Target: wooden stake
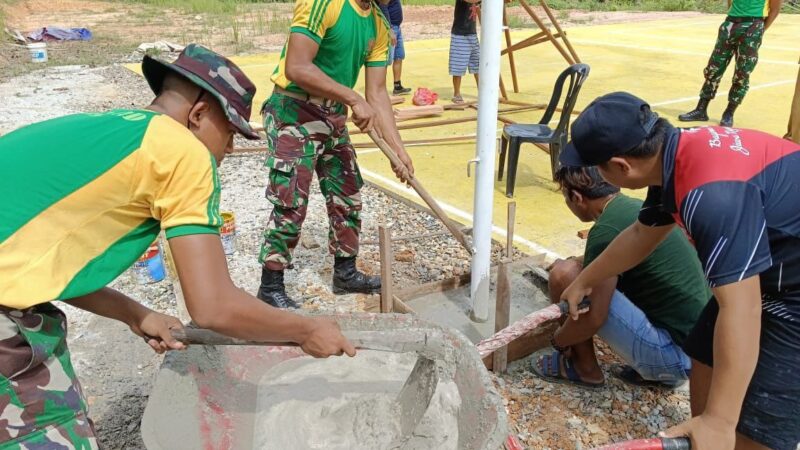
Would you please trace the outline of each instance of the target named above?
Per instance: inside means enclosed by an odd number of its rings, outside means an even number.
[[[508,25],[507,13],[505,3],[503,9],[503,23],[505,27],[504,33],[505,37],[506,44],[506,48],[508,55],[510,66],[512,81],[513,89],[515,93],[519,93],[518,81],[513,53],[513,50],[511,50],[512,45],[510,31]],[[501,55],[503,54],[501,51]]]
[[[497,280],[495,322],[495,334],[509,325],[511,296],[511,290],[508,272],[509,259],[505,259],[498,265]],[[506,371],[507,361],[507,347],[505,346],[493,352],[493,371],[496,373],[502,373]]]
[[[380,309],[382,313],[393,313],[394,305],[392,290],[392,262],[393,258],[391,244],[390,230],[386,227],[381,225],[379,228],[379,239],[380,245],[379,250],[380,254],[381,286]]]
[[[516,202],[512,201],[508,203],[507,210],[507,233],[506,256],[509,259],[513,259],[513,246],[514,232],[515,220]]]

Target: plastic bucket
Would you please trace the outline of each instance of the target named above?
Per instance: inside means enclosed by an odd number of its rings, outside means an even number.
[[[48,61],[48,57],[47,52],[46,43],[31,43],[26,45],[31,57],[31,61],[35,63],[44,63]]]
[[[165,278],[165,268],[163,259],[159,244],[156,242],[148,248],[146,252],[133,264],[133,278],[140,284],[149,284],[161,281]]]
[[[220,212],[223,219],[223,224],[220,230],[220,235],[225,254],[228,255],[235,253],[235,237],[236,233],[235,220],[235,216],[233,212]]]

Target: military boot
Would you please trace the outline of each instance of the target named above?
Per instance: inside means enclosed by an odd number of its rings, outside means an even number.
[[[274,270],[263,268],[262,275],[261,284],[257,294],[257,297],[266,303],[276,308],[291,309],[297,309],[298,305],[286,294],[284,282],[284,270]]]
[[[723,113],[720,123],[721,126],[729,127],[733,126],[734,113],[738,105],[735,103],[729,102],[727,107]]]
[[[697,105],[695,109],[691,111],[684,114],[679,115],[678,118],[681,121],[687,122],[696,121],[708,121],[707,108],[709,103],[709,99],[700,98]]]
[[[381,280],[379,276],[369,276],[357,270],[355,257],[335,257],[333,280],[333,290],[334,294],[361,293],[371,294],[380,291],[381,285]]]

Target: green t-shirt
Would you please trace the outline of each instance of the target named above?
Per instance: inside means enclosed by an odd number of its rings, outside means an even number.
[[[295,4],[294,14],[290,32],[302,34],[310,38],[320,46],[313,62],[320,70],[335,81],[352,89],[355,85],[362,67],[384,67],[389,64],[388,59],[391,42],[390,26],[376,5],[365,11],[353,0],[298,0]],[[287,78],[285,71],[285,60],[288,43],[283,48],[280,61],[271,78],[276,85],[293,92],[304,93],[302,89]]]
[[[680,230],[676,228],[669,235],[642,263],[619,276],[617,288],[622,293],[644,312],[652,324],[669,332],[675,343],[682,344],[711,295],[704,278],[698,258],[694,249]],[[584,257],[584,267],[590,263],[626,228],[637,221],[642,201],[620,194],[609,202],[604,211],[589,232]]]
[[[729,10],[728,15],[732,17],[766,17],[769,12],[769,0],[733,0]]]

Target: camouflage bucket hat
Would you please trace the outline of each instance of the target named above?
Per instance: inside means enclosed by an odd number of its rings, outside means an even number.
[[[160,94],[165,77],[170,70],[185,77],[215,97],[219,102],[232,125],[245,137],[253,140],[260,139],[259,135],[253,130],[249,123],[251,112],[252,103],[256,88],[239,67],[226,58],[202,46],[195,44],[189,44],[180,54],[175,62],[169,63],[146,55],[143,60],[142,67],[143,74],[151,88],[156,95]]]

